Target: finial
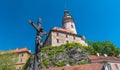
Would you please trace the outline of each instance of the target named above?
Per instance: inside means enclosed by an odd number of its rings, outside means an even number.
[[[64,10],[64,15],[67,16],[71,16],[68,10]]]
[[[68,13],[67,5],[65,4],[64,14],[67,13]]]

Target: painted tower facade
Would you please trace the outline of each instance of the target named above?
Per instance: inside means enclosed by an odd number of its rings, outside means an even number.
[[[74,21],[70,13],[66,10],[64,12],[64,16],[62,22],[63,28],[71,31],[72,33],[77,34],[75,26]]]

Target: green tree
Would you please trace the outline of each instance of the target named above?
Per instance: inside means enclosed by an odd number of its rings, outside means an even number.
[[[84,49],[87,54],[88,52],[88,55],[95,55],[95,51],[93,47],[91,46],[86,46],[88,47],[84,46],[83,49]]]
[[[0,70],[15,70],[15,62],[17,59],[16,55],[17,57],[17,54],[11,53],[6,53],[4,54],[0,54]]]
[[[94,41],[90,42],[90,41],[87,43],[91,46],[92,50],[91,48],[90,51],[93,51],[92,54],[96,54],[97,52],[101,54],[101,55],[106,54],[109,56],[116,56],[120,54],[120,49],[116,47],[113,43],[109,41],[105,41],[93,42]],[[90,43],[91,44],[89,44],[89,43]]]
[[[35,54],[31,53],[29,58],[24,66],[23,66],[22,70],[32,70],[32,68],[34,60],[34,55]]]

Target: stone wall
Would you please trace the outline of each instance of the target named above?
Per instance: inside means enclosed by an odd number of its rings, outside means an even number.
[[[45,43],[44,42],[44,46],[49,46],[47,45],[53,46],[57,46],[68,43],[75,42],[82,44],[83,46],[87,46],[87,44],[84,39],[83,41],[82,38],[76,35],[66,33],[55,31],[51,31],[51,32],[48,37]]]
[[[29,54],[26,52],[22,52],[18,53],[19,55],[18,54],[18,59],[16,63],[16,69],[22,69],[24,65],[27,61],[29,57]]]

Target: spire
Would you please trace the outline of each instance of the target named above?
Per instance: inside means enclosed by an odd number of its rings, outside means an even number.
[[[71,15],[68,10],[64,10],[64,15],[63,19],[62,24],[64,24],[69,21],[74,22]]]
[[[72,33],[77,34],[76,31],[73,19],[71,15],[68,10],[65,10],[64,12],[64,16],[62,22],[63,28],[71,31]]]
[[[65,10],[64,13],[65,16],[71,16],[69,12],[67,11],[69,10]]]

